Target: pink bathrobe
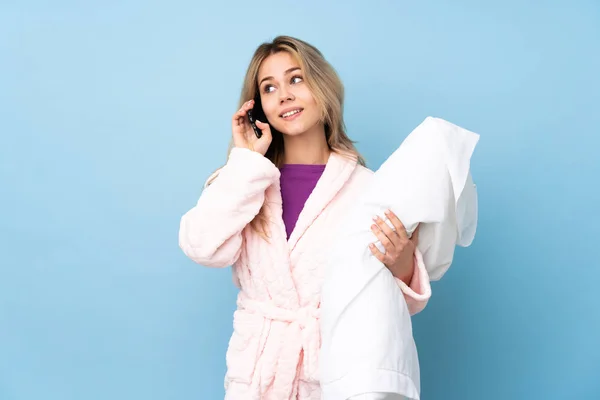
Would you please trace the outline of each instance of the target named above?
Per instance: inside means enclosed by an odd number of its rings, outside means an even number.
[[[218,176],[203,192],[196,206],[182,216],[178,242],[186,255],[194,261],[207,267],[226,267],[233,264],[233,280],[240,290],[233,322],[233,330],[226,356],[227,370],[225,379],[226,399],[239,400],[270,399],[276,400],[295,399],[320,399],[318,360],[320,344],[319,321],[319,307],[326,255],[330,248],[332,233],[343,218],[346,211],[370,179],[373,172],[357,164],[355,160],[332,153],[321,178],[306,203],[288,241],[282,215],[282,203],[279,180],[280,173],[273,163],[258,153],[246,149],[234,148],[225,166],[217,172]],[[429,280],[424,266],[418,262],[410,287],[397,280],[404,293],[411,315],[423,309],[430,295]],[[270,239],[268,243],[248,225],[264,204],[269,221]]]

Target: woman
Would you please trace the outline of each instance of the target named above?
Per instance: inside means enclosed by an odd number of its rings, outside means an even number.
[[[226,399],[321,399],[318,370],[319,336],[319,306],[326,256],[335,231],[348,208],[368,183],[372,175],[345,132],[343,120],[343,85],[334,70],[314,46],[292,37],[281,36],[258,47],[249,65],[242,90],[240,108],[232,117],[233,144],[227,163],[210,177],[196,206],[182,217],[179,235],[180,246],[186,255],[199,264],[212,267],[233,266],[234,281],[240,289],[233,324],[234,329],[227,352]],[[379,239],[386,249],[384,254],[371,245],[371,252],[390,270],[404,293],[411,315],[425,308],[430,288],[426,270],[415,262],[415,246],[418,234],[409,239],[402,224],[393,214],[375,217],[372,227],[375,241]],[[267,120],[256,123],[263,135],[257,139],[247,118],[257,95]],[[395,225],[393,231],[384,219]]]

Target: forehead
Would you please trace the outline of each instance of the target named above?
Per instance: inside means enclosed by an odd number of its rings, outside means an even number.
[[[300,66],[293,56],[286,51],[283,51],[276,53],[269,56],[263,61],[259,69],[258,74],[258,80],[260,81],[265,77],[270,76],[275,77],[283,75],[287,70],[293,67],[298,67]]]

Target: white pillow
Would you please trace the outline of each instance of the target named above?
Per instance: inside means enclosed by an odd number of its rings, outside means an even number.
[[[323,399],[345,399],[361,393],[378,392],[398,393],[411,398],[419,398],[420,388],[418,358],[412,335],[411,320],[401,291],[386,267],[371,254],[368,246],[375,238],[370,229],[373,215],[382,216],[385,209],[389,208],[398,216],[410,235],[420,223],[419,248],[430,280],[439,280],[451,265],[456,245],[469,246],[474,239],[477,223],[477,193],[470,171],[470,160],[480,136],[439,118],[428,117],[408,135],[399,147],[375,173],[370,184],[358,201],[339,230],[326,271],[321,304],[321,330],[322,340],[320,368]]]
[[[400,146],[381,166],[374,175],[372,183],[362,199],[357,205],[353,218],[348,221],[349,230],[346,236],[351,237],[359,233],[368,237],[370,222],[362,223],[376,215],[382,215],[387,206],[400,218],[410,236],[420,222],[419,246],[431,281],[439,280],[451,265],[456,244],[467,248],[474,239],[478,216],[476,188],[470,172],[470,160],[480,136],[439,118],[428,117],[406,138]],[[340,237],[340,243],[346,239]],[[383,246],[377,245],[383,252]]]

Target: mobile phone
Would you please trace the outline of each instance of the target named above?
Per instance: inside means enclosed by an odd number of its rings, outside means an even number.
[[[252,127],[257,138],[261,138],[262,134],[262,131],[257,127],[255,122],[256,120],[254,116],[253,111],[251,108],[247,113],[249,121]]]
[[[264,123],[268,123],[264,114],[260,100],[260,95],[255,96],[253,108],[248,111],[247,113],[249,121],[254,131],[257,138],[261,138],[262,132],[256,125],[255,121],[258,120]]]

